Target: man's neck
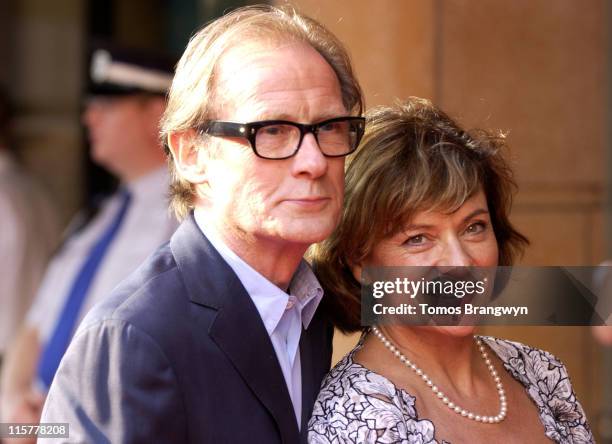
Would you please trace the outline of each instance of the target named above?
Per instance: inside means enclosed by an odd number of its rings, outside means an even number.
[[[221,226],[215,218],[211,217],[208,211],[201,209],[196,209],[196,220],[199,226],[215,245],[221,242],[223,247],[228,249],[257,272],[282,290],[287,290],[308,246],[304,244],[293,243],[278,239],[251,235],[238,231],[228,230],[226,226]]]
[[[227,247],[259,273],[280,288],[284,290],[288,289],[289,285],[308,246],[273,240],[242,236],[233,236],[229,233],[217,231],[220,239],[224,242]]]

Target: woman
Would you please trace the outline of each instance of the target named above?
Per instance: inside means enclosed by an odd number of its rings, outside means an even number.
[[[360,278],[363,266],[482,266],[511,265],[528,240],[513,228],[508,218],[514,185],[510,169],[499,152],[504,146],[503,136],[494,136],[482,131],[468,133],[424,99],[412,98],[403,104],[371,111],[363,143],[347,170],[344,220],[332,236],[313,251],[313,259],[322,284],[334,296],[323,299],[338,328],[346,332],[360,331]],[[310,443],[378,442],[441,443],[485,443],[594,442],[583,409],[575,398],[565,367],[551,354],[514,342],[488,337],[473,337],[474,326],[447,327],[388,325],[366,329],[359,344],[326,376],[309,424]]]

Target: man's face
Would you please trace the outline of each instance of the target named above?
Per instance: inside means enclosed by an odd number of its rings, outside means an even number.
[[[158,151],[156,142],[157,124],[163,108],[158,112],[150,107],[156,99],[133,95],[127,96],[105,96],[95,97],[89,100],[82,116],[83,123],[87,128],[91,146],[91,155],[96,162],[122,178],[128,179],[133,175],[139,175],[142,164],[149,165],[149,158],[159,155],[151,151]]]
[[[262,240],[308,245],[326,238],[336,226],[342,207],[344,183],[344,159],[324,157],[313,135],[307,133],[296,156],[283,160],[270,160],[257,157],[246,140],[238,138],[215,138],[210,142],[215,145],[207,162],[207,172],[213,216],[219,232],[231,240],[243,239],[247,241]],[[229,51],[220,61],[217,89],[217,119],[244,123],[256,121],[279,119],[303,123],[313,123],[347,114],[336,75],[326,61],[312,47],[299,43],[292,43],[279,47],[247,45]]]

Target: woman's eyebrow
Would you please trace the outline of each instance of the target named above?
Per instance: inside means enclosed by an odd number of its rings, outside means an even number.
[[[483,214],[489,214],[489,212],[488,210],[483,208],[480,208],[473,211],[468,215],[464,218],[462,222],[464,223],[468,221],[476,216]]]
[[[402,232],[405,232],[419,230],[425,230],[433,228],[436,225],[430,224],[410,224],[403,229]],[[479,215],[484,214],[489,214],[488,210],[484,208],[478,208],[466,216],[462,219],[462,223],[465,223],[471,219]]]
[[[410,224],[412,225],[408,225],[404,230],[401,231],[405,232],[419,230],[425,230],[430,229],[434,227],[434,225],[426,224]]]

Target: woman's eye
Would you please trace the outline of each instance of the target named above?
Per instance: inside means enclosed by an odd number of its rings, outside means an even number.
[[[475,222],[468,226],[467,230],[466,228],[466,233],[471,234],[477,234],[482,232],[485,231],[486,227],[487,227],[486,223],[482,222]]]
[[[422,245],[425,241],[426,240],[424,235],[415,235],[417,236],[412,236],[407,239],[404,243],[405,245],[414,246]]]

